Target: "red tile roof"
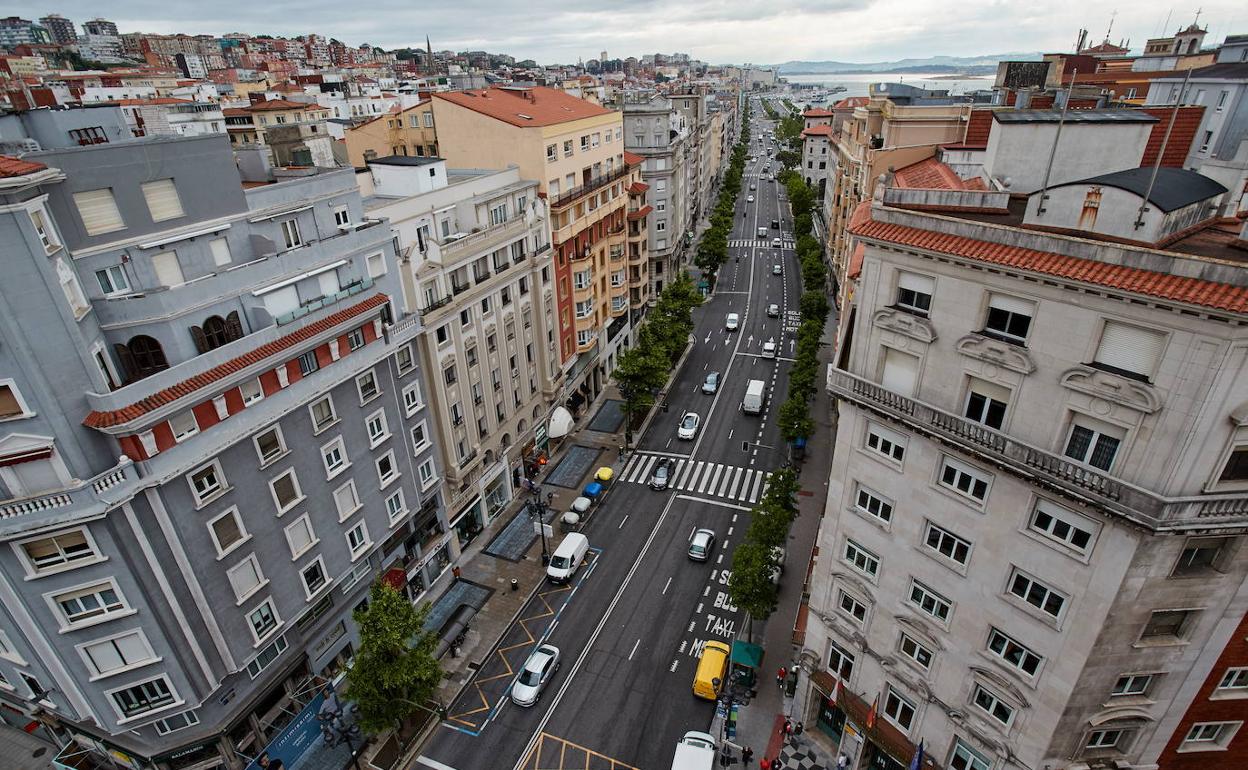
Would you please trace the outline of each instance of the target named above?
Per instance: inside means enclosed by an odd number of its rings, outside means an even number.
[[[963,180],[946,164],[933,157],[931,157],[897,170],[894,176],[894,185],[898,187],[918,189],[969,190],[986,190],[983,180],[977,177],[970,180]]]
[[[7,178],[18,177],[28,175],[48,168],[43,164],[24,160],[8,156],[0,155],[0,177]]]
[[[832,105],[832,109],[850,109],[865,106],[869,103],[869,97],[857,96],[859,97],[850,97],[842,99]]]
[[[1132,267],[1106,263],[1027,248],[985,241],[897,224],[876,221],[871,218],[870,201],[859,204],[850,220],[849,227],[853,235],[1014,268],[1088,283],[1114,290],[1238,313],[1248,312],[1248,288]]]
[[[831,110],[824,108],[812,108],[803,112],[802,116],[806,118],[830,117],[834,114]]]
[[[653,210],[652,206],[647,205],[636,211],[630,212],[628,213],[627,218],[631,221],[633,221],[641,219],[648,215]]]
[[[485,89],[445,92],[435,92],[433,96],[506,123],[521,127],[554,125],[599,116],[613,114],[610,110],[557,89],[539,86],[529,88],[515,89],[494,87]]]
[[[645,192],[649,189],[649,184],[642,182],[633,182],[628,188],[628,192],[634,194],[639,194]]]
[[[830,137],[833,133],[833,128],[829,125],[816,125],[802,131],[802,136],[821,136]]]
[[[115,100],[111,103],[121,106],[157,105],[191,104],[195,103],[191,100],[174,98],[170,97],[160,97],[158,98],[136,98]]]
[[[301,109],[305,110],[326,109],[317,104],[290,101],[281,99],[275,99],[262,102],[254,103],[242,109],[249,112],[287,110],[296,110]]]
[[[138,419],[145,414],[193,393],[237,372],[290,349],[356,316],[361,315],[388,302],[389,298],[385,293],[378,293],[351,307],[341,310],[295,332],[275,340],[188,379],[165,388],[128,406],[106,412],[92,411],[82,422],[87,427],[104,429]]]
[[[1198,131],[1203,117],[1204,106],[1179,106],[1162,160],[1161,166],[1182,168]],[[1158,118],[1158,122],[1153,124],[1140,166],[1152,166],[1156,161],[1170,124],[1171,114],[1176,108],[1172,106],[1146,107],[1143,111]]]
[[[968,120],[966,133],[963,144],[969,147],[986,147],[993,120],[992,121],[993,109],[973,109]]]
[[[857,278],[861,273],[863,263],[865,254],[865,245],[859,242],[855,247],[847,267],[847,277],[851,279]]]
[[[630,166],[636,166],[642,164],[645,160],[644,156],[626,151],[623,154],[624,162]]]

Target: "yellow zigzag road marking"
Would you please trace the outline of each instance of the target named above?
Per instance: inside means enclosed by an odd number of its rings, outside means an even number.
[[[639,770],[639,769],[581,745],[558,737],[543,731],[529,756],[525,758],[522,766],[527,770],[570,770],[566,764],[566,755],[569,748],[585,753],[585,762],[584,767],[588,768],[590,759],[597,758],[608,762],[611,770]],[[559,764],[555,766],[543,765],[541,761],[542,751],[545,743],[548,739],[559,748]]]

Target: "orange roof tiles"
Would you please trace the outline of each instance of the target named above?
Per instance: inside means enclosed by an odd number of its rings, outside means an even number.
[[[521,127],[554,125],[599,116],[612,114],[612,111],[554,88],[538,86],[532,88],[516,89],[494,87],[483,89],[447,92],[435,92],[433,96],[506,123]]]
[[[355,305],[332,314],[291,334],[284,336],[190,378],[165,388],[128,406],[105,412],[91,411],[82,423],[88,427],[101,429],[111,427],[141,418],[144,414],[159,408],[264,360],[296,346],[356,316],[363,314],[388,302],[390,297],[380,292]]]
[[[113,100],[112,103],[121,106],[137,106],[146,105],[153,106],[183,104],[194,104],[192,100],[181,99],[169,97],[159,97],[157,98],[137,98]]]
[[[861,273],[863,263],[865,254],[865,245],[859,242],[855,247],[851,255],[847,268],[847,277],[851,279],[857,278]]]
[[[1105,263],[1022,247],[979,240],[961,236],[872,220],[869,200],[859,205],[849,223],[851,233],[857,236],[975,260],[1097,285],[1110,289],[1237,313],[1248,313],[1248,288],[1132,267]]]
[[[631,152],[625,151],[623,154],[624,162],[630,166],[636,166],[641,164],[645,161],[645,157]]]
[[[933,157],[931,157],[896,170],[894,176],[894,184],[898,187],[916,189],[972,190],[981,190],[986,189],[982,179],[963,180],[946,164]]]
[[[803,112],[802,116],[807,118],[830,117],[834,114],[831,110],[824,108],[812,108]]]
[[[1158,122],[1153,125],[1140,166],[1151,166],[1155,163],[1168,129],[1171,133],[1166,144],[1161,166],[1183,168],[1188,151],[1192,147],[1203,117],[1204,106],[1178,106],[1174,120],[1173,129],[1170,129],[1171,114],[1176,108],[1172,106],[1146,107],[1143,111],[1158,118]]]
[[[821,136],[830,137],[833,133],[833,128],[829,125],[816,125],[802,131],[802,136]]]
[[[634,194],[639,194],[649,190],[649,184],[642,182],[633,182],[628,188],[628,192]]]
[[[973,109],[968,120],[966,133],[963,144],[969,147],[986,147],[993,120],[993,109]]]
[[[263,111],[292,110],[304,109],[305,110],[324,109],[320,105],[300,102],[296,102],[280,99],[275,99],[262,102],[254,103],[243,109],[250,112]]]
[[[7,178],[24,176],[30,174],[43,170],[48,167],[43,164],[24,160],[8,156],[0,155],[0,177]]]
[[[627,218],[631,221],[639,220],[643,218],[653,211],[653,207],[648,205],[627,214]]]
[[[850,109],[865,106],[869,103],[869,97],[858,96],[860,97],[848,97],[840,100],[832,105],[832,109]]]

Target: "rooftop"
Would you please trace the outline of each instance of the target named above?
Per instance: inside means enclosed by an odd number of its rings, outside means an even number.
[[[803,130],[801,135],[804,137],[807,136],[832,136],[833,132],[832,126],[824,124],[822,125],[817,125]]]
[[[613,111],[560,90],[541,86],[521,88],[496,86],[484,89],[446,92],[435,92],[433,96],[509,124],[522,127],[555,125],[593,117],[612,114]]]
[[[834,114],[830,109],[824,108],[813,108],[805,110],[802,114],[803,117],[808,118],[830,117]]]
[[[1118,109],[1096,110],[1072,110],[1066,111],[1063,118],[1063,111],[1059,109],[1044,109],[1042,110],[1011,110],[993,111],[993,117],[998,122],[1007,124],[1022,123],[1057,123],[1063,121],[1067,123],[1158,123],[1158,118],[1139,110]]]
[[[1248,80],[1248,62],[1229,62],[1227,63],[1219,63],[1191,70],[1191,80],[1209,79],[1232,80]],[[1154,80],[1159,81],[1182,81],[1188,75],[1182,71],[1174,71]]]
[[[1145,197],[1162,211],[1170,212],[1227,192],[1227,188],[1210,178],[1191,170],[1163,166],[1156,169],[1145,167],[1124,170],[1053,186],[1058,187],[1073,185],[1099,185],[1121,189]],[[1154,184],[1150,185],[1154,171],[1157,175]]]
[[[408,166],[413,167],[427,165],[443,161],[443,158],[432,156],[414,156],[392,155],[373,159],[366,160],[366,164],[373,165]]]
[[[894,174],[893,182],[896,187],[923,189],[968,190],[987,190],[984,181],[978,177],[968,180],[963,180],[946,164],[933,157],[931,157],[896,170]]]
[[[24,160],[8,156],[0,155],[0,178],[10,178],[23,176],[43,170],[47,168],[44,164]]]

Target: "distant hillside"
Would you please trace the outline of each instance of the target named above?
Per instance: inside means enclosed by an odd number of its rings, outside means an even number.
[[[798,74],[875,73],[895,73],[918,72],[985,74],[995,72],[997,63],[1004,60],[1039,60],[1042,54],[1034,53],[1006,53],[974,57],[939,56],[926,58],[913,58],[891,61],[861,63],[834,61],[789,61],[775,66],[781,75]]]

